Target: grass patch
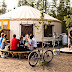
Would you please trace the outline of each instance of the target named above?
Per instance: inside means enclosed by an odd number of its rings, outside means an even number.
[[[39,64],[41,65],[45,65],[49,63],[46,61],[41,62],[39,59]]]

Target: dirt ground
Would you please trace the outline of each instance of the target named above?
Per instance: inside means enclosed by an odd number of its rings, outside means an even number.
[[[0,72],[72,72],[72,54],[62,53],[59,55],[54,56],[53,60],[48,64],[43,66],[42,66],[38,64],[37,63],[36,67],[32,67],[28,64],[28,60],[26,59],[20,59],[20,60],[17,58],[12,58],[8,57],[7,59],[1,58],[0,59]]]

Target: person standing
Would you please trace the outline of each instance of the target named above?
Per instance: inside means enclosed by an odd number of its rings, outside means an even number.
[[[71,48],[72,44],[72,30],[71,30],[69,35],[68,38],[68,48]]]
[[[1,45],[4,37],[4,33],[1,33],[0,43],[0,47],[1,49]]]

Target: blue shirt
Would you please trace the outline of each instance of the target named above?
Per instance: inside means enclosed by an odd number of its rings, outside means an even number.
[[[0,41],[0,46],[1,46],[3,38],[1,36]]]

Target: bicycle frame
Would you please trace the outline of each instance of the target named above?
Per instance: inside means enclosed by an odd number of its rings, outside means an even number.
[[[42,49],[38,49],[38,51],[35,52],[38,54],[38,59],[42,59],[43,58],[43,55],[41,55],[42,53],[39,52],[44,51],[45,48],[44,48],[45,44]],[[49,47],[48,44],[47,47]],[[48,49],[46,48],[48,50]],[[48,43],[49,44],[49,43]],[[42,56],[42,57],[41,57]]]

